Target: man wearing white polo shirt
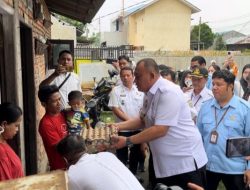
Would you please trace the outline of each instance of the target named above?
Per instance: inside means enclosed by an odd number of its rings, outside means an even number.
[[[187,184],[189,182],[195,183],[206,188],[205,170],[205,166],[207,162],[207,157],[202,142],[201,136],[197,128],[192,120],[190,111],[188,105],[180,88],[176,85],[160,77],[158,66],[153,59],[142,59],[137,64],[135,71],[135,82],[139,91],[145,92],[144,102],[140,117],[123,122],[115,124],[119,130],[140,128],[145,123],[145,129],[141,132],[130,137],[125,137],[121,136],[117,137],[113,137],[114,147],[119,148],[133,144],[139,144],[145,142],[149,142],[153,157],[153,163],[156,176],[157,182],[162,183],[168,186],[176,185],[181,187],[184,189],[188,189]]]

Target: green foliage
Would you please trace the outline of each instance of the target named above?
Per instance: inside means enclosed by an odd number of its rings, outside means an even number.
[[[83,24],[83,23],[69,18],[61,15],[56,14],[56,16],[58,19],[63,21],[71,25],[76,27],[78,31],[79,30],[82,31],[83,34],[85,34],[85,36],[80,33],[80,35],[82,36],[77,36],[77,42],[79,43],[83,43],[99,45],[100,41],[100,35],[98,34],[93,34],[93,36],[89,37],[88,36],[88,30],[87,25]],[[76,34],[78,35],[78,33]]]
[[[213,44],[214,39],[214,35],[210,27],[205,23],[202,23],[204,24],[194,26],[194,27],[191,32],[191,41],[198,42],[199,40],[199,26],[200,28],[200,42],[204,42],[204,48],[207,49]]]
[[[218,50],[226,50],[226,44],[223,39],[221,34],[216,34],[215,37],[215,49]]]
[[[63,21],[71,25],[76,27],[78,29],[82,31],[86,30],[85,29],[85,25],[81,22],[74,20],[64,16],[60,15],[57,14],[56,16],[58,19]]]
[[[88,38],[89,37],[83,36],[78,36],[77,38],[77,42],[80,43],[90,44],[97,45],[97,46],[100,45],[100,35],[98,34],[93,34],[93,36]]]

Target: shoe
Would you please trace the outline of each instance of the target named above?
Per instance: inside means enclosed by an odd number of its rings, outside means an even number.
[[[144,183],[144,179],[141,177],[137,175],[134,176],[137,178],[137,179],[141,184]]]

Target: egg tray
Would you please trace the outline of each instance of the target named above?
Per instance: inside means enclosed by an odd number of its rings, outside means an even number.
[[[111,144],[111,136],[114,135],[118,135],[117,129],[114,127],[109,127],[105,125],[104,126],[92,128],[86,129],[88,128],[84,128],[83,133],[82,131],[82,136],[85,140],[88,152],[90,153],[94,153],[98,152],[97,147],[97,146],[102,145],[104,145],[108,150]]]

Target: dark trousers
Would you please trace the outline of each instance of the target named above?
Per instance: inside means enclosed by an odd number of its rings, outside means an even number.
[[[188,190],[187,183],[189,182],[194,183],[206,189],[206,169],[204,165],[203,167],[194,171],[181,174],[168,177],[164,178],[158,178],[156,179],[157,183],[162,183],[168,186],[178,186],[182,188],[184,190]],[[207,189],[210,190],[212,189]]]
[[[129,168],[132,173],[135,174],[137,173],[137,169],[139,161],[141,161],[143,158],[144,157],[142,153],[140,148],[140,144],[134,144],[130,149],[129,158],[128,155],[128,147],[125,147],[117,150],[116,152],[118,159],[126,165],[129,159]],[[132,132],[119,132],[119,136],[124,136],[128,137],[136,134],[140,132],[141,131],[136,131]]]
[[[217,190],[218,185],[221,180],[222,180],[223,183],[227,190],[244,190],[245,188],[244,179],[244,175],[242,174],[237,175],[233,174],[226,174],[218,173],[207,171],[207,184],[208,190]]]
[[[152,153],[150,149],[149,147],[149,149],[150,153],[148,167],[149,181],[150,182],[152,187],[154,188],[156,185],[156,178],[153,164],[153,160]]]

